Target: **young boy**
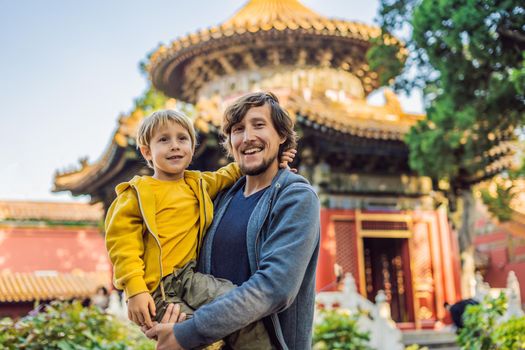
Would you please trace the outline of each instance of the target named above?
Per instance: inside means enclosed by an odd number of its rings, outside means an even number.
[[[239,168],[234,162],[214,172],[186,171],[192,160],[196,139],[192,122],[184,114],[171,110],[162,110],[154,113],[142,121],[137,134],[137,146],[150,167],[154,170],[153,176],[136,176],[130,181],[116,186],[117,197],[108,210],[105,223],[106,245],[114,269],[115,287],[124,290],[128,299],[128,317],[139,326],[152,327],[152,315],[157,321],[161,319],[169,302],[181,304],[181,311],[191,317],[193,310],[234,288],[231,282],[194,272],[195,263],[203,237],[213,218],[213,200],[218,193],[234,184],[241,176]],[[262,322],[258,322],[230,336],[232,348],[267,349],[273,348]],[[283,162],[293,161],[294,152],[283,152]]]

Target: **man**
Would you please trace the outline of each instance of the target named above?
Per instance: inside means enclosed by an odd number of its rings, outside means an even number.
[[[315,291],[315,274],[319,245],[319,203],[316,193],[304,178],[287,170],[278,170],[278,159],[282,151],[296,146],[292,120],[279,104],[277,98],[272,93],[253,93],[240,98],[226,110],[222,130],[225,136],[224,146],[238,164],[245,175],[230,190],[218,196],[215,206],[215,218],[207,233],[199,258],[199,271],[234,281],[238,287],[195,311],[193,318],[177,324],[160,323],[145,333],[150,337],[158,339],[157,349],[188,349],[211,343],[263,318],[275,349],[310,349]],[[170,308],[167,318],[172,322],[184,319]]]
[[[470,299],[464,299],[457,302],[451,305],[447,302],[444,303],[444,308],[450,312],[453,322],[456,327],[457,331],[460,331],[464,326],[463,319],[463,315],[467,307],[471,305],[477,305],[480,303],[474,299],[468,298]]]

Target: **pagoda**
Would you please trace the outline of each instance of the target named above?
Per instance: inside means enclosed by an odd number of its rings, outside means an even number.
[[[373,301],[379,290],[384,290],[391,307],[392,317],[401,328],[434,328],[445,318],[444,301],[453,302],[459,299],[459,265],[456,241],[449,227],[445,209],[435,209],[431,179],[414,174],[408,166],[408,149],[403,140],[405,134],[423,115],[404,113],[395,94],[388,90],[384,91],[385,103],[382,107],[367,104],[367,96],[379,87],[378,74],[370,69],[365,56],[372,39],[380,34],[380,29],[369,25],[325,17],[304,6],[298,0],[251,0],[224,23],[176,39],[169,44],[160,46],[150,57],[147,67],[153,86],[173,99],[191,104],[195,107],[194,121],[199,134],[199,142],[193,167],[202,170],[215,169],[229,162],[219,144],[219,129],[223,111],[232,101],[248,92],[263,90],[274,92],[294,119],[300,137],[295,165],[317,190],[321,201],[321,249],[317,277],[318,290],[335,289],[334,263],[353,274],[361,294]],[[115,196],[113,186],[136,175],[151,173],[136,149],[134,136],[138,124],[144,116],[139,111],[121,117],[111,143],[99,160],[93,163],[82,161],[81,169],[56,174],[54,191],[69,191],[74,195],[89,194],[94,202],[102,201],[107,208]]]

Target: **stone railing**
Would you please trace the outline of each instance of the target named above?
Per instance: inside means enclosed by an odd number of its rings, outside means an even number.
[[[474,299],[481,302],[488,296],[497,297],[501,292],[506,294],[508,305],[506,313],[502,318],[502,321],[514,316],[521,317],[525,315],[522,307],[520,289],[520,284],[514,271],[510,271],[507,277],[507,284],[506,288],[491,288],[489,284],[485,282],[481,274],[477,271],[475,278],[475,292]]]
[[[343,280],[343,287],[342,291],[332,292],[319,292],[316,297],[316,302],[319,308],[329,310],[339,308],[346,309],[352,314],[359,314],[358,325],[360,330],[370,332],[370,346],[375,349],[380,350],[400,350],[404,349],[402,342],[402,335],[400,330],[396,328],[395,324],[391,318],[390,311],[390,307],[386,299],[385,293],[380,290],[376,297],[375,304],[362,296],[357,291],[355,280],[351,274],[348,272]],[[316,309],[316,314],[314,322],[322,322],[322,317]]]
[[[125,295],[119,296],[119,293],[115,290],[113,290],[110,295],[108,308],[105,311],[123,320],[128,320],[127,311],[127,304],[125,300]]]

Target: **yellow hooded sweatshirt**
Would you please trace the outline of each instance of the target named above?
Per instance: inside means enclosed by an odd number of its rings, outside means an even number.
[[[157,288],[162,277],[170,273],[164,274],[162,264],[162,248],[159,240],[155,217],[155,194],[143,177],[135,176],[131,181],[119,184],[116,188],[117,197],[108,210],[105,221],[106,245],[114,271],[114,284],[116,288],[124,290],[128,298],[143,292],[152,292]],[[232,186],[242,175],[237,163],[232,163],[214,172],[184,171],[184,179],[194,193],[199,203],[199,229],[197,246],[199,246],[213,218],[213,200],[219,192]]]

